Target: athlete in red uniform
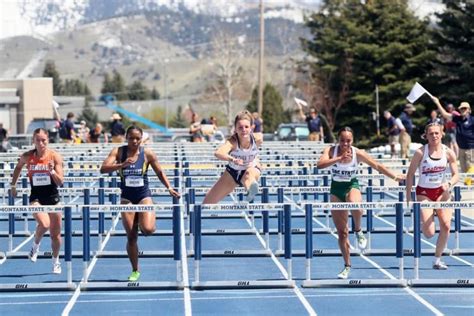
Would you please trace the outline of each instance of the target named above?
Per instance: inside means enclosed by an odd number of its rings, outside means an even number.
[[[12,196],[16,196],[16,183],[23,167],[26,164],[31,187],[31,193],[29,199],[30,205],[57,205],[60,201],[57,187],[63,185],[63,160],[61,155],[55,151],[48,148],[48,132],[40,127],[33,132],[33,142],[35,148],[22,154],[12,176],[11,187]],[[28,256],[32,262],[36,262],[40,243],[43,236],[46,231],[50,230],[51,242],[53,261],[53,273],[57,274],[61,274],[61,266],[59,260],[59,253],[61,242],[61,213],[50,213],[42,212],[33,214],[37,224],[32,247]]]

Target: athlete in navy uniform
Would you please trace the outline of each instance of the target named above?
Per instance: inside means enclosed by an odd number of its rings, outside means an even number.
[[[181,195],[172,188],[166,176],[161,167],[155,154],[151,149],[140,146],[143,134],[142,129],[132,125],[127,129],[126,134],[128,145],[113,149],[103,163],[100,170],[101,173],[110,173],[115,171],[119,172],[121,179],[121,204],[153,204],[148,184],[147,170],[149,165],[151,166],[162,183],[168,189],[171,196],[178,197]],[[127,234],[127,251],[132,267],[132,272],[128,280],[131,281],[137,281],[140,276],[138,264],[138,246],[137,241],[139,228],[144,235],[151,235],[155,230],[155,212],[121,212],[122,222]]]
[[[258,157],[258,148],[262,143],[262,139],[253,136],[252,132],[253,118],[251,113],[247,111],[241,111],[235,118],[234,126],[235,132],[225,143],[216,150],[215,155],[218,159],[229,162],[224,173],[207,194],[203,201],[203,204],[213,204],[217,203],[234,190],[239,185],[244,186],[247,191],[247,201],[252,201],[258,192],[259,186],[257,181],[261,173],[261,169]]]

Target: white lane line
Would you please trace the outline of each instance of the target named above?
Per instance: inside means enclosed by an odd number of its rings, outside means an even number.
[[[449,256],[456,260],[461,262],[472,267],[474,264],[471,263],[455,255],[450,254]],[[376,215],[374,215],[374,217],[387,224],[393,227],[395,227],[397,226],[393,224],[385,219],[380,217]],[[421,238],[421,242],[422,242],[432,247],[432,248],[436,248],[436,245],[428,241],[423,238]],[[414,234],[412,233],[407,232],[406,234],[412,237],[414,237]]]
[[[192,308],[190,291],[189,286],[189,277],[188,264],[187,255],[186,238],[186,234],[184,222],[184,216],[183,216],[185,208],[184,203],[180,203],[181,208],[180,209],[180,223],[181,237],[180,235],[181,241],[181,255],[182,261],[181,259],[182,269],[182,279],[184,287],[184,294],[185,316],[192,316]],[[182,201],[183,198],[179,199]]]
[[[66,306],[65,307],[61,315],[64,316],[68,316],[70,312],[75,304],[81,292],[80,288],[80,284],[79,285],[73,295]],[[113,223],[112,222],[112,227],[108,232],[98,252],[99,254],[105,247],[105,246],[109,240],[110,239],[112,230],[114,230],[119,220],[120,216],[116,216],[116,217]],[[96,254],[93,258],[86,271],[86,276],[84,277],[88,277],[97,262],[98,258],[98,254]],[[80,282],[81,284],[86,279],[83,277]]]
[[[315,316],[317,315],[316,311],[315,311],[302,293],[296,285],[293,289],[293,290],[305,308],[309,314],[310,315]],[[271,257],[273,261],[286,279],[288,279],[288,274],[286,270],[279,261],[274,254],[273,251],[270,250]],[[266,245],[266,244],[264,240],[261,236],[257,229],[254,226],[253,228],[255,235],[260,242],[265,249]],[[245,219],[250,227],[252,227],[252,223],[247,214],[247,213],[243,212]],[[232,198],[235,202],[235,196],[231,195]]]
[[[407,296],[407,294],[400,291],[400,293],[396,293],[390,292],[382,293],[383,289],[379,289],[370,291],[366,291],[359,289],[362,291],[352,292],[352,291],[344,293],[322,293],[312,294],[306,293],[305,296],[314,298],[331,297],[337,298],[346,297],[367,297],[368,294],[373,294],[378,296],[376,297],[394,297]],[[249,296],[239,295],[213,296],[194,297],[193,300],[237,300],[260,299],[291,298],[295,295],[276,294],[278,295],[267,294],[269,295],[257,295]],[[54,304],[67,303],[66,299],[65,301],[33,301],[11,302],[4,302],[0,303],[0,306],[17,305]],[[92,300],[94,299],[81,300],[81,303],[111,303],[130,302],[130,298],[124,298],[122,299],[100,299]],[[181,298],[134,298],[133,302],[166,301],[181,301]],[[446,293],[440,291],[433,293],[425,293],[435,296],[440,296],[445,297]],[[474,308],[474,306],[468,305],[465,306],[459,305],[450,307],[463,308]],[[459,292],[455,293],[450,294],[452,295],[460,296]],[[96,296],[97,292],[93,294],[89,296]],[[99,294],[104,296],[104,293]]]
[[[443,313],[441,312],[428,302],[412,290],[409,288],[402,288],[407,292],[436,315],[443,315]],[[391,279],[397,279],[397,278],[381,267],[372,260],[362,254],[361,253],[360,257],[371,264],[375,267],[382,273]],[[285,196],[286,199],[293,203],[296,207],[302,211],[303,211],[303,209],[293,201],[289,199],[289,198]],[[330,234],[334,236],[337,240],[339,238],[338,237],[336,233],[332,232]],[[350,245],[350,249],[354,249],[352,245]],[[330,228],[323,224],[322,226],[325,227]],[[313,220],[315,221],[314,217]],[[321,222],[320,225],[322,224]]]

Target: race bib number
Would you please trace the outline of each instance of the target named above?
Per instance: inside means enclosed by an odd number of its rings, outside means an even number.
[[[34,186],[44,186],[51,185],[51,179],[49,174],[39,173],[35,174],[34,173],[32,179],[33,185]]]
[[[140,187],[144,186],[144,181],[143,177],[136,177],[130,176],[125,178],[125,185],[128,187]]]
[[[442,182],[442,178],[443,178],[441,174],[436,174],[438,175],[434,174],[436,175],[431,175],[427,177],[428,182],[432,184],[441,184]]]

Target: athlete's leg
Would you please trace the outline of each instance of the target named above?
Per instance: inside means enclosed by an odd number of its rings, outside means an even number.
[[[237,185],[231,175],[226,171],[225,171],[219,179],[210,190],[206,195],[202,203],[203,204],[216,204],[233,191]]]

